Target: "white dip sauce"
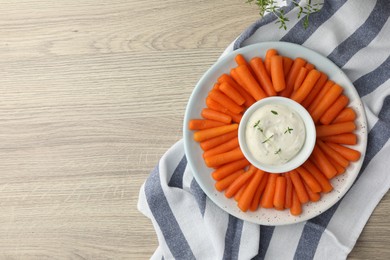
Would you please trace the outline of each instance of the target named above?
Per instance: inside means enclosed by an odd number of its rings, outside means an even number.
[[[246,128],[246,142],[249,150],[256,160],[257,160],[261,163],[269,165],[281,165],[292,159],[301,149],[305,141],[305,126],[303,121],[299,115],[294,110],[287,106],[276,104],[274,105],[265,105],[254,112],[249,119]]]

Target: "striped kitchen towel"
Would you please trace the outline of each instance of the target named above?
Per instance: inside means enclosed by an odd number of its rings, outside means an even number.
[[[215,205],[202,191],[195,180],[187,163],[182,141],[178,142],[166,152],[141,188],[138,206],[139,210],[152,221],[158,238],[159,244],[153,259],[341,259],[345,259],[353,247],[370,215],[390,186],[390,176],[388,172],[390,165],[390,21],[390,2],[386,0],[370,0],[364,1],[348,0],[326,0],[318,13],[310,15],[309,20],[310,27],[305,30],[302,25],[302,18],[297,18],[298,8],[291,5],[284,7],[290,21],[287,30],[278,29],[274,16],[270,14],[256,22],[245,31],[226,49],[225,54],[244,46],[264,41],[284,41],[300,44],[318,52],[327,57],[340,67],[353,83],[364,103],[369,127],[367,152],[357,180],[350,190],[338,203],[322,214],[310,220],[297,224],[282,226],[261,226],[238,219],[228,214]]]

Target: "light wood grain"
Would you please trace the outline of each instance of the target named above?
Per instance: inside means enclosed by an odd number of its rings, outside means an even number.
[[[187,100],[196,82],[223,51],[225,47],[258,17],[257,10],[243,1],[224,0],[212,1],[133,1],[58,1],[34,0],[30,1],[2,1],[0,15],[0,171],[2,175],[0,184],[0,259],[147,259],[154,253],[157,243],[152,223],[136,209],[139,188],[164,152],[182,137],[182,121]],[[386,196],[375,210],[350,257],[352,259],[387,259],[390,252],[388,245],[390,241],[389,231],[390,197]]]

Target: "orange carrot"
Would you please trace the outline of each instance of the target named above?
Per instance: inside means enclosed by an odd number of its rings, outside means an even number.
[[[276,180],[276,178],[279,176],[276,174],[269,174],[268,181],[267,179],[267,184],[264,191],[262,196],[260,202],[261,207],[266,208],[272,208],[273,206],[273,200],[275,192]]]
[[[283,59],[283,66],[284,74],[285,78],[286,78],[293,64],[293,60],[291,58],[284,56]]]
[[[310,172],[306,170],[303,166],[301,166],[296,169],[303,181],[305,183],[309,186],[312,191],[317,193],[322,191],[321,185],[318,182]]]
[[[218,127],[202,130],[200,130],[194,133],[194,140],[200,142],[210,139],[214,137],[220,136],[227,133],[231,132],[238,129],[238,124],[232,124],[230,125],[226,125]]]
[[[236,73],[237,71],[238,76],[243,83],[245,88],[252,96],[257,101],[267,97],[267,96],[254,77],[251,73],[248,66],[245,65],[241,65],[235,68]]]
[[[207,166],[210,167],[216,167],[244,158],[244,155],[239,147],[236,148],[232,150],[221,154],[213,155],[204,159]]]
[[[278,55],[278,53],[276,49],[268,49],[265,55],[265,65],[268,75],[271,75],[271,57]]]
[[[305,66],[305,68],[309,71],[313,70],[314,68],[315,70],[315,66],[312,64],[311,63],[307,63]]]
[[[299,57],[295,59],[289,72],[289,73],[286,78],[286,87],[280,94],[281,96],[286,97],[290,97],[291,93],[293,92],[294,84],[301,67],[305,66],[306,62],[307,61]]]
[[[238,105],[240,106],[244,104],[245,103],[245,99],[235,88],[224,82],[223,84],[222,82],[219,88],[221,92],[222,92],[232,100]]]
[[[341,94],[343,90],[338,84],[334,84],[325,95],[323,99],[319,102],[316,108],[315,107],[312,113],[310,113],[314,122],[316,123],[325,112],[336,100]]]
[[[204,119],[191,119],[189,122],[189,129],[192,130],[200,130],[212,128],[220,126],[225,125],[225,123],[217,121]]]
[[[357,144],[357,135],[353,133],[346,133],[342,134],[334,135],[322,137],[320,139],[323,141],[327,142],[340,144],[353,145]]]
[[[215,155],[230,151],[238,147],[239,147],[238,137],[236,137],[226,142],[209,150],[204,152],[203,154],[203,158],[209,157]]]
[[[351,122],[346,122],[333,124],[327,125],[320,125],[316,126],[316,135],[318,138],[328,136],[336,135],[345,133],[349,133],[353,132],[356,128],[356,124],[354,122],[350,121]]]
[[[326,83],[328,79],[328,76],[324,73],[321,72],[321,76],[320,77],[317,81],[313,88],[310,92],[308,96],[302,101],[301,105],[305,107],[306,108],[310,107],[309,106]]]
[[[218,181],[215,183],[215,187],[218,191],[222,191],[224,190],[231,185],[234,181],[236,179],[245,172],[244,169],[241,169],[229,175],[223,179]]]
[[[238,105],[231,99],[227,96],[221,92],[217,90],[211,90],[208,95],[210,98],[216,101],[227,108],[229,110],[232,112],[237,114],[243,111],[243,108],[239,105]]]
[[[295,189],[293,189],[293,193],[292,204],[290,209],[290,213],[295,216],[299,216],[302,212],[302,208],[300,200],[297,193]]]
[[[250,210],[253,211],[257,210],[260,202],[260,199],[266,186],[268,179],[269,175],[266,171],[255,194],[250,207]]]
[[[253,178],[253,174],[246,182],[238,191],[234,196],[234,200],[238,202],[244,192],[252,178]]]
[[[230,71],[230,74],[232,78],[233,78],[235,82],[237,82],[240,87],[241,87],[250,94],[250,93],[247,89],[243,81],[239,76],[237,72],[236,68],[232,68]]]
[[[235,56],[235,60],[237,64],[238,65],[247,65],[247,61],[246,60],[242,54],[238,54]]]
[[[356,118],[356,114],[354,110],[352,108],[348,107],[343,109],[338,116],[334,119],[332,123],[338,123],[350,121],[354,121]]]
[[[300,70],[294,83],[294,91],[297,91],[298,89],[302,84],[308,73],[308,69],[306,67],[302,67]]]
[[[286,191],[285,206],[283,207],[287,208],[291,208],[292,203],[293,191],[293,187],[291,179],[290,174],[288,171],[286,174],[285,172],[286,182]]]
[[[224,82],[235,88],[245,100],[244,106],[249,107],[254,103],[256,102],[254,98],[241,86],[230,76],[226,74],[222,74],[218,79],[218,81],[220,84]]]
[[[310,92],[313,88],[318,80],[320,78],[321,74],[320,72],[314,69],[309,72],[308,73],[305,79],[300,87],[292,94],[291,99],[295,100],[296,102],[300,103],[308,96]]]
[[[253,177],[244,191],[238,202],[238,206],[242,211],[246,212],[249,208],[254,197],[257,189],[258,188],[263,177],[265,173],[264,171],[258,169],[255,173],[254,177]]]
[[[236,114],[232,112],[222,105],[209,97],[206,98],[206,103],[207,107],[211,109],[225,114],[230,116],[235,123],[239,123],[242,117],[242,114]]]
[[[348,167],[349,163],[349,161],[347,160],[340,154],[336,151],[334,150],[328,145],[319,139],[317,139],[316,143],[324,153],[326,155],[331,158],[343,167],[345,168]]]
[[[329,180],[314,164],[311,160],[307,160],[303,165],[304,168],[311,173],[316,180],[317,180],[321,187],[322,191],[326,193],[334,189],[329,181]]]
[[[231,116],[228,115],[221,112],[216,111],[209,108],[203,108],[201,112],[201,116],[206,119],[217,121],[227,124],[231,123],[232,119]]]
[[[336,175],[337,171],[337,170],[333,165],[326,157],[325,155],[316,144],[311,155],[311,156],[313,160],[319,168],[324,174],[328,179],[330,179],[334,177]]]
[[[351,148],[345,147],[345,146],[333,143],[325,143],[331,148],[336,151],[340,154],[346,159],[350,161],[356,161],[360,159],[361,153],[358,151]]]
[[[200,142],[200,146],[202,149],[202,150],[206,151],[211,149],[234,138],[234,137],[238,136],[238,131],[233,131],[207,140],[205,141]]]
[[[345,168],[342,166],[336,161],[331,157],[326,154],[325,155],[327,158],[332,164],[336,169],[337,171],[336,176],[343,174],[345,172]]]
[[[282,210],[284,209],[286,193],[286,188],[287,184],[286,177],[282,176],[278,176],[276,179],[275,190],[275,192],[273,200],[273,204],[276,210]]]
[[[319,193],[313,192],[309,186],[305,183],[304,184],[305,188],[309,197],[310,201],[315,202],[319,201],[321,197],[321,195]]]
[[[250,164],[247,160],[248,159],[242,159],[237,161],[226,164],[218,168],[214,171],[213,170],[212,175],[213,179],[218,181],[223,179],[233,173],[239,170],[244,168]]]
[[[218,90],[219,90],[220,83],[219,85],[219,83],[215,83],[213,87],[213,89]]]
[[[335,83],[333,81],[329,80],[324,84],[324,85],[322,88],[311,103],[307,108],[307,109],[309,112],[309,113],[313,112],[314,109],[318,106],[319,102],[323,99],[326,94]]]
[[[299,200],[302,204],[307,203],[309,200],[309,198],[304,186],[301,178],[299,174],[296,170],[292,170],[294,171],[290,171],[290,174],[291,180],[293,184],[294,189],[297,193]]]
[[[279,92],[285,89],[286,87],[285,79],[284,75],[283,66],[283,57],[278,55],[275,55],[270,58],[271,66],[271,77],[274,88],[276,92]]]
[[[340,113],[347,105],[349,103],[349,99],[347,96],[343,95],[341,95],[334,103],[332,106],[327,109],[320,119],[320,122],[325,125],[327,125],[331,123]]]
[[[250,65],[254,73],[264,90],[268,96],[275,96],[276,94],[275,90],[270,77],[265,67],[261,58],[257,57],[252,59],[251,58]]]
[[[253,167],[249,167],[249,169],[244,173],[237,178],[225,191],[225,196],[228,198],[230,198],[236,194],[239,190],[253,175],[256,170],[257,169]]]

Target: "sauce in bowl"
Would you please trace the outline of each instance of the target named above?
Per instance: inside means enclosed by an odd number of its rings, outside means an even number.
[[[289,161],[296,156],[304,145],[306,133],[304,123],[301,117],[290,107],[280,104],[269,104],[259,108],[251,114],[246,125],[245,133],[247,146],[250,152],[256,160],[263,164],[270,165],[282,165]]]

